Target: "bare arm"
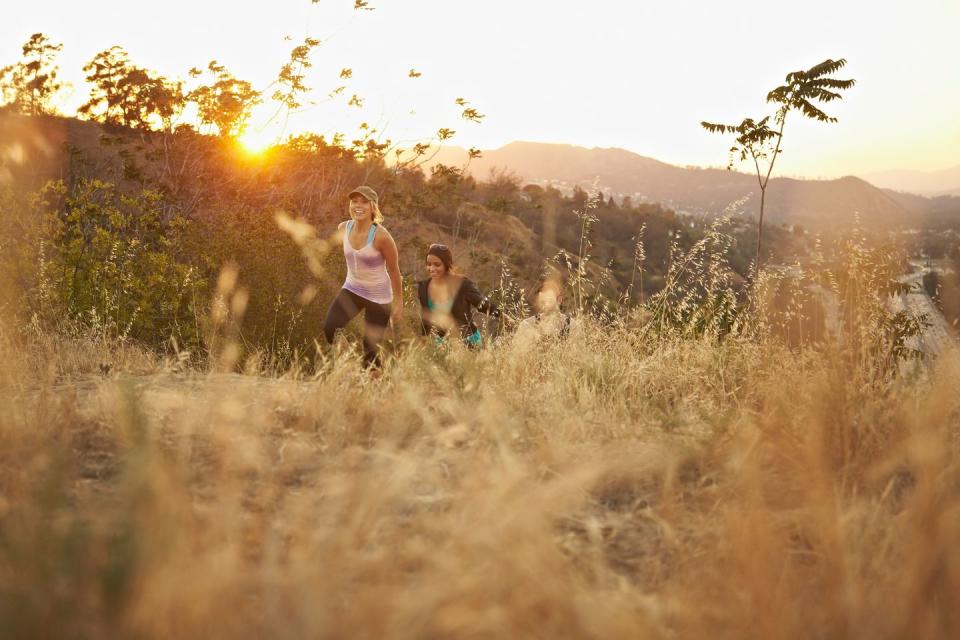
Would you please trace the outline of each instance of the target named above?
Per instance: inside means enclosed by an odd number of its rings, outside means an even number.
[[[391,283],[394,302],[391,317],[394,321],[398,320],[402,312],[403,305],[402,288],[402,278],[399,266],[398,251],[394,240],[387,230],[380,227],[381,233],[377,233],[375,240],[375,248],[384,256],[386,267]]]

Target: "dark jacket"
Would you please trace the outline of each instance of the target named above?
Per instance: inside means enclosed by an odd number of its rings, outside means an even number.
[[[500,316],[499,308],[482,295],[475,283],[468,278],[464,277],[454,298],[451,313],[454,322],[460,330],[462,338],[468,336],[477,331],[477,326],[473,323],[471,317],[473,313],[472,309],[487,313],[493,316]],[[428,286],[429,280],[418,281],[418,296],[421,309],[422,330],[424,334],[437,333],[442,335],[446,333],[442,328],[433,325],[424,317],[429,310],[428,303]]]

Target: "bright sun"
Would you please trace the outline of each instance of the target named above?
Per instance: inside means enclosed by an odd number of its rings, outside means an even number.
[[[248,153],[255,154],[261,154],[276,143],[276,139],[269,133],[265,131],[258,131],[253,129],[249,129],[236,139],[240,144]]]

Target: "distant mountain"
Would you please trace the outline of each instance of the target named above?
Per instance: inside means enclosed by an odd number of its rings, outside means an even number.
[[[760,193],[755,175],[720,169],[687,168],[671,165],[618,148],[586,148],[569,145],[525,142],[514,142],[497,149],[483,152],[482,157],[469,162],[468,170],[479,178],[486,178],[492,170],[504,170],[514,173],[525,181],[540,184],[551,183],[559,189],[572,189],[575,184],[587,189],[594,184],[605,193],[620,197],[629,196],[636,202],[648,201],[662,203],[680,212],[700,214],[719,214],[735,202],[748,199],[739,209],[746,215],[755,215],[758,210]],[[786,178],[773,178],[767,191],[766,214],[771,223],[799,224],[813,228],[826,228],[849,225],[858,214],[866,223],[888,225],[906,223],[915,211],[907,208],[891,195],[855,176],[831,180],[801,180]],[[464,166],[467,162],[467,151],[454,147],[442,149],[430,162]]]
[[[960,196],[948,195],[943,195],[931,198],[889,189],[883,189],[885,193],[909,212],[910,226],[917,228],[956,228],[960,223]]]
[[[878,172],[863,175],[862,177],[872,184],[882,188],[934,197],[951,195],[960,197],[960,165],[948,169],[927,172],[906,170]]]

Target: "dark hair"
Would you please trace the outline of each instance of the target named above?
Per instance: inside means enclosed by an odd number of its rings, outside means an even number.
[[[454,263],[452,251],[446,245],[434,243],[428,248],[427,255],[432,255],[440,259],[444,266],[447,273],[450,273],[453,269],[453,265]]]

